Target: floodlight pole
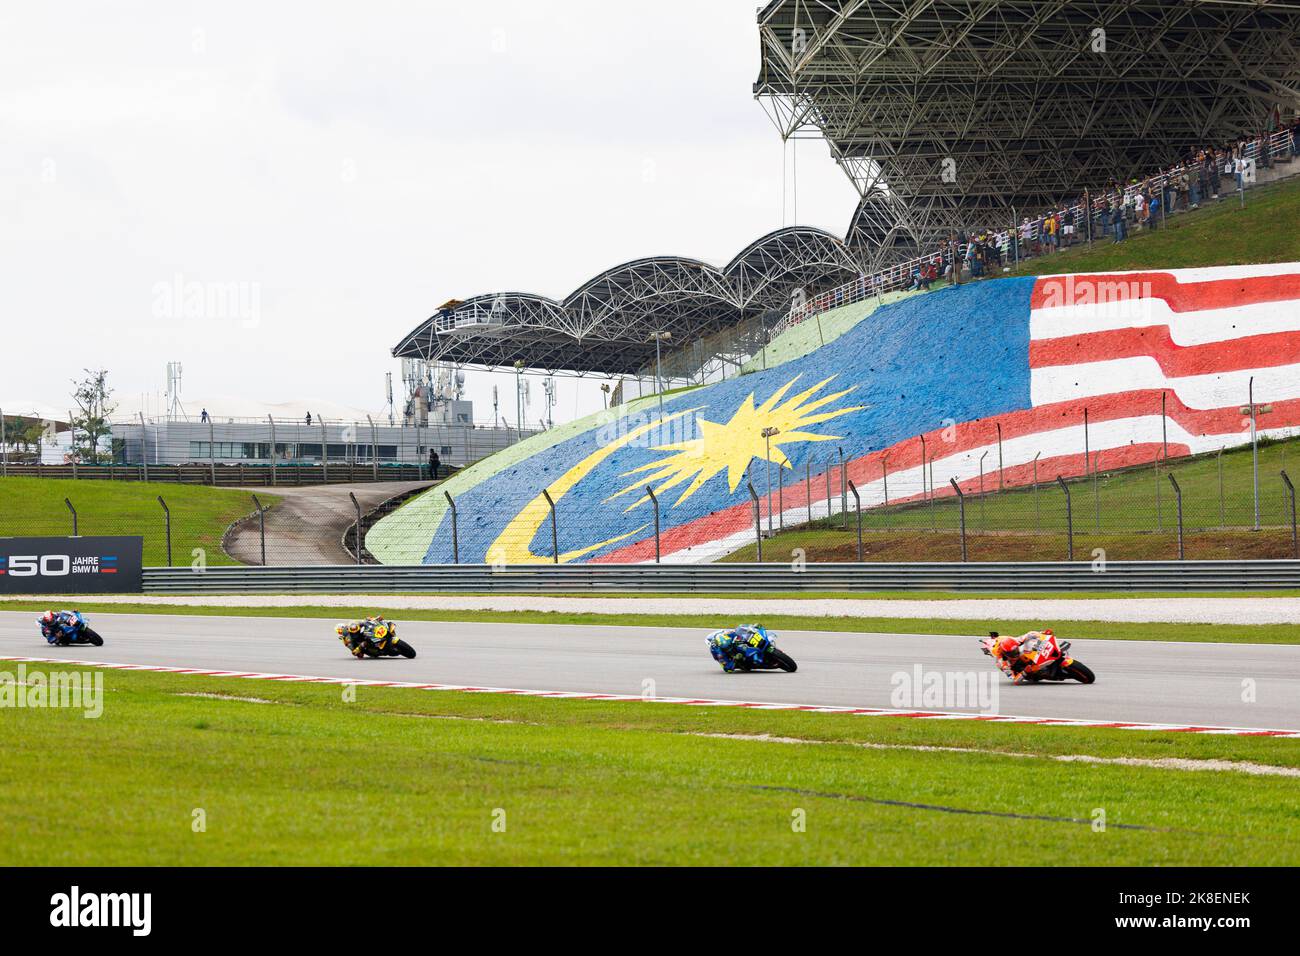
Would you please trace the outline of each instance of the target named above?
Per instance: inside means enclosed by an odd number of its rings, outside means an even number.
[[[773,534],[772,509],[771,464],[770,445],[772,436],[780,434],[780,429],[774,426],[762,428],[760,435],[765,438],[765,473],[766,483],[768,536]]]

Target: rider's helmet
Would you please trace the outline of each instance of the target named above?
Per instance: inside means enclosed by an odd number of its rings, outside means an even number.
[[[355,634],[360,632],[360,626],[357,622],[353,621],[348,623],[347,629],[350,634]]]
[[[1049,628],[1045,628],[1041,633],[1044,637],[1049,638],[1053,638],[1054,634],[1053,630]]]
[[[341,637],[345,633],[346,627],[344,624],[340,623],[341,624],[336,625],[336,634]]]
[[[51,626],[54,624],[56,616],[52,610],[48,610],[41,616],[40,621],[43,626]]]
[[[1016,638],[1008,636],[1002,638],[998,641],[996,646],[1000,655],[1005,658],[1014,658],[1019,656],[1021,652],[1019,641]]]

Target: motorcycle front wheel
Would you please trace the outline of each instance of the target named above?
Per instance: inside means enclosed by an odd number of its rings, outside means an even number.
[[[1096,679],[1095,675],[1087,666],[1076,660],[1068,666],[1062,669],[1064,674],[1076,680],[1082,684],[1090,684],[1094,683]]]
[[[392,645],[394,650],[403,657],[407,659],[413,659],[417,656],[415,649],[401,639],[396,639]]]
[[[768,654],[772,661],[782,670],[786,672],[795,672],[797,669],[797,664],[791,657],[775,647],[769,649]]]
[[[91,628],[87,627],[83,629],[81,637],[87,643],[94,646],[102,646],[104,642],[101,636]]]

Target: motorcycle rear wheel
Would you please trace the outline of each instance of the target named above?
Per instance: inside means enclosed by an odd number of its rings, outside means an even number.
[[[797,670],[797,664],[791,657],[775,647],[771,647],[768,652],[771,659],[780,669],[786,672],[792,673]]]
[[[1062,669],[1065,675],[1074,679],[1083,684],[1090,684],[1094,683],[1096,679],[1095,675],[1087,666],[1076,660],[1068,666]]]
[[[415,649],[401,639],[396,639],[392,645],[394,650],[403,657],[409,659],[413,659],[417,656]]]

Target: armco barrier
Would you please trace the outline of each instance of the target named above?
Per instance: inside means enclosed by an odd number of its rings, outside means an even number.
[[[147,568],[144,573],[144,592],[152,594],[310,593],[398,593],[431,592],[488,593],[666,593],[931,590],[974,591],[1160,591],[1300,589],[1300,560],[1258,560],[1254,561],[1169,561],[1107,562],[1102,571],[1089,562],[908,564],[856,563],[806,564],[800,571],[783,564],[639,565],[538,565],[495,569],[485,565],[274,567],[217,567],[198,572],[183,568]]]

